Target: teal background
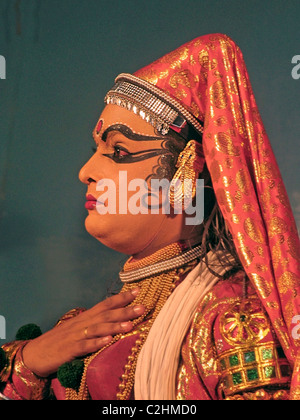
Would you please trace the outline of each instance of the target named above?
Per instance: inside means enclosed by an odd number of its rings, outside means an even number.
[[[233,38],[242,49],[260,111],[276,155],[293,207],[297,221],[300,225],[299,148],[300,119],[299,114],[300,81],[292,78],[292,57],[300,54],[300,2],[292,0],[281,1],[233,0],[154,0],[148,1],[126,0],[0,0],[0,54],[6,58],[6,79],[0,81],[0,313],[6,319],[6,340],[12,340],[19,326],[31,322],[39,324],[44,331],[51,327],[62,313],[76,306],[91,306],[103,298],[111,287],[118,287],[117,274],[126,257],[104,247],[84,230],[85,209],[84,204],[85,186],[78,181],[78,171],[91,154],[92,139],[91,132],[103,107],[103,98],[118,73],[134,71],[193,38],[209,33],[222,32]]]

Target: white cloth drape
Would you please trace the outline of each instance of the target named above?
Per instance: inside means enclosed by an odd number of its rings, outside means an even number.
[[[136,369],[135,380],[135,400],[174,400],[176,397],[176,377],[180,356],[180,351],[182,343],[194,316],[198,305],[204,297],[217,282],[220,279],[209,271],[203,259],[187,276],[183,282],[177,287],[168,299],[154,322],[139,356]],[[222,256],[210,253],[208,256],[208,260],[214,271],[221,275],[225,273],[226,269],[219,263]],[[228,265],[228,255],[226,261]]]

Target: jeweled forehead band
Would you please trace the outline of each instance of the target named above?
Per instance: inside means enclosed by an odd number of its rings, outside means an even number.
[[[134,112],[137,115],[150,124],[162,134],[165,135],[168,133],[170,128],[179,133],[184,130],[187,125],[191,125],[197,132],[202,134],[204,128],[199,121],[185,108],[177,101],[160,89],[144,80],[130,74],[121,73],[115,80],[115,84],[105,97],[105,104],[115,104]]]

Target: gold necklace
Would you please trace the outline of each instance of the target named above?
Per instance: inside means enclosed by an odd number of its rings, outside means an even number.
[[[134,383],[135,370],[138,356],[145,341],[152,325],[157,316],[183,274],[189,271],[199,262],[195,260],[188,263],[183,267],[170,270],[167,272],[146,278],[138,282],[124,284],[122,288],[121,293],[137,287],[137,284],[140,289],[138,296],[130,305],[142,304],[146,309],[144,314],[132,321],[135,332],[139,326],[139,334],[134,346],[132,347],[131,352],[124,367],[124,372],[121,377],[121,381],[117,395],[117,400],[127,400],[131,393]],[[87,370],[91,362],[103,351],[125,336],[124,334],[117,334],[111,342],[92,355],[88,356],[84,359],[84,369],[80,386],[78,391],[67,387],[65,396],[66,400],[85,400],[90,399],[86,380]],[[139,261],[137,264],[130,259],[125,265],[123,269],[131,270],[133,266],[141,268],[144,264],[148,265],[182,253],[182,247],[175,243],[157,252],[152,256]]]

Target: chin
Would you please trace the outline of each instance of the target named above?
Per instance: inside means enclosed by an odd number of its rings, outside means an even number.
[[[142,236],[140,235],[135,235],[131,232],[127,232],[120,228],[116,229],[117,223],[107,223],[107,220],[99,223],[99,216],[88,215],[85,221],[85,227],[87,232],[96,239],[104,245],[109,248],[126,255],[132,255],[137,253],[144,248],[145,244],[141,244],[137,240],[138,236],[141,240]],[[98,218],[95,220],[96,216]]]

